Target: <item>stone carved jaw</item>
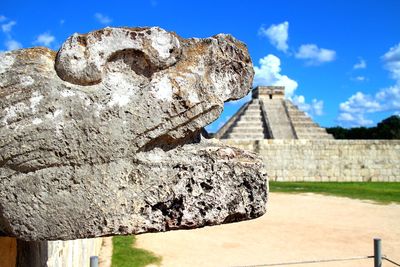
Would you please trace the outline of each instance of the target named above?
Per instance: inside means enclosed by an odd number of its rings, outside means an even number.
[[[74,35],[67,40],[57,54],[49,49],[37,48],[18,50],[0,55],[0,233],[27,240],[66,239],[196,227],[253,218],[264,214],[266,197],[265,175],[261,168],[262,162],[257,156],[237,150],[228,158],[224,157],[226,148],[220,145],[202,144],[192,145],[203,127],[217,119],[221,112],[224,101],[241,98],[250,90],[254,71],[245,45],[228,35],[221,34],[205,39],[184,39],[158,28],[107,28],[84,35]]]

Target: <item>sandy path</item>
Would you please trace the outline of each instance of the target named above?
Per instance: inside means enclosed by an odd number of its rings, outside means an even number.
[[[102,242],[102,246],[100,251],[99,260],[99,267],[111,267],[112,261],[112,256],[113,248],[112,241],[112,237],[104,237]]]
[[[343,198],[310,194],[292,194],[270,193],[269,212],[262,217],[251,221],[192,230],[174,231],[163,233],[145,234],[137,236],[137,246],[151,251],[163,257],[162,266],[178,267],[183,266],[242,266],[291,261],[325,259],[373,255],[373,237],[382,237],[383,254],[400,263],[400,205],[396,204],[386,205],[379,205],[369,202]],[[305,267],[328,266],[373,266],[373,260],[360,260],[356,261],[302,265],[292,265]]]

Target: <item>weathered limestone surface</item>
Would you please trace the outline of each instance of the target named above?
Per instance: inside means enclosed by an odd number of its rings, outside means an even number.
[[[400,140],[284,140],[273,139],[267,140],[238,140],[226,139],[222,141],[228,145],[255,152],[262,157],[267,168],[269,180],[282,181],[315,181],[319,182],[323,181],[358,182],[400,182]]]
[[[107,28],[84,35],[75,34],[67,39],[58,53],[45,48],[24,49],[0,54],[0,233],[26,240],[68,239],[196,227],[253,218],[264,214],[267,190],[261,159],[253,154],[215,144],[200,142],[200,130],[219,116],[224,101],[241,98],[250,91],[253,75],[252,64],[245,45],[229,35],[220,34],[206,39],[185,39],[154,26],[153,28]]]

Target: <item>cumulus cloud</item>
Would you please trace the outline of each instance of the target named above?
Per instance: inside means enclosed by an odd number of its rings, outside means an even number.
[[[47,32],[46,32],[39,35],[34,42],[34,44],[42,45],[45,46],[49,46],[55,41],[55,37],[49,33]]]
[[[357,93],[353,95],[346,101],[342,103],[341,103],[339,107],[341,112],[350,113],[362,113],[369,112],[369,113],[378,111],[382,109],[380,104],[373,96],[365,94],[361,92],[357,92]]]
[[[105,15],[100,13],[95,13],[95,15],[94,16],[97,21],[102,24],[106,25],[111,23],[112,21],[112,19]]]
[[[295,57],[300,59],[304,59],[308,65],[319,65],[323,63],[334,61],[336,58],[336,52],[333,50],[323,48],[319,48],[317,45],[313,44],[306,44],[300,46],[297,53],[296,52]]]
[[[365,126],[369,126],[373,124],[373,121],[365,118],[364,116],[366,115],[362,114],[358,114],[344,113],[340,113],[337,119],[337,120],[342,126],[353,127]]]
[[[286,75],[281,74],[281,62],[279,58],[274,55],[270,54],[259,60],[259,66],[254,66],[255,73],[254,82],[254,86],[262,85],[285,86],[285,96],[289,99],[302,110],[306,112],[312,116],[316,115],[319,116],[323,114],[323,101],[315,99],[312,100],[311,104],[307,103],[305,97],[301,95],[295,95],[295,91],[298,86],[298,82],[290,78]],[[246,97],[246,102],[251,99],[251,94]],[[239,103],[244,103],[244,101]]]
[[[365,69],[367,66],[366,62],[363,58],[359,58],[359,62],[356,63],[353,67],[353,69]]]
[[[22,44],[15,40],[11,39],[8,40],[4,42],[5,45],[7,50],[13,50],[20,49],[22,48]]]
[[[270,54],[259,60],[259,66],[254,67],[255,72],[254,83],[255,86],[260,85],[270,85],[285,86],[285,92],[287,97],[291,97],[298,86],[298,83],[294,80],[285,75],[281,75],[281,62],[279,58],[271,54]]]
[[[6,20],[7,19],[4,15],[0,15],[0,22],[2,22]]]
[[[3,32],[7,34],[11,32],[13,27],[14,26],[16,25],[16,21],[8,21],[10,22],[1,25],[1,28]]]
[[[323,109],[324,103],[322,100],[312,99],[312,100],[311,104],[307,103],[304,96],[302,95],[295,95],[292,99],[293,104],[298,105],[299,109],[305,112],[310,116],[319,116],[323,115]]]
[[[398,85],[400,82],[400,43],[390,48],[388,52],[386,52],[382,57],[383,62],[384,60],[385,67],[391,74],[392,78],[396,80]]]
[[[390,72],[391,76],[395,81],[395,84],[387,88],[380,89],[374,94],[366,94],[359,92],[353,95],[346,101],[340,104],[339,108],[341,113],[339,115],[337,119],[343,126],[363,126],[373,124],[372,120],[365,118],[367,114],[379,112],[390,112],[397,115],[400,111],[400,43],[389,49],[382,57],[384,63],[384,67]]]
[[[286,21],[278,25],[273,24],[268,28],[267,29],[262,26],[259,30],[259,35],[267,37],[272,45],[276,47],[277,49],[286,53],[288,49],[288,43],[287,45],[288,37],[288,33],[289,23]]]

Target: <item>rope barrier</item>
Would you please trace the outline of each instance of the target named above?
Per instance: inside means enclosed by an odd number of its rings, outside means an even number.
[[[275,266],[290,265],[305,264],[309,264],[327,262],[336,262],[341,261],[360,260],[374,258],[374,256],[362,256],[358,257],[347,258],[337,259],[331,259],[319,260],[299,261],[295,262],[277,263],[266,264],[256,265],[236,266],[233,267],[258,267]]]
[[[372,256],[364,256],[345,258],[330,259],[318,260],[296,261],[293,262],[277,263],[264,264],[256,265],[234,266],[237,267],[257,267],[278,266],[282,266],[304,264],[312,264],[316,263],[333,262],[345,261],[358,260],[369,259],[373,258],[374,260],[374,266],[381,266],[382,264],[382,260],[385,260],[395,265],[400,267],[400,264],[391,260],[384,255],[382,255],[381,244],[381,239],[379,238],[374,238],[374,255]]]
[[[400,266],[400,264],[393,261],[384,256],[384,257],[381,258],[385,260],[386,260],[393,264],[397,266]]]

